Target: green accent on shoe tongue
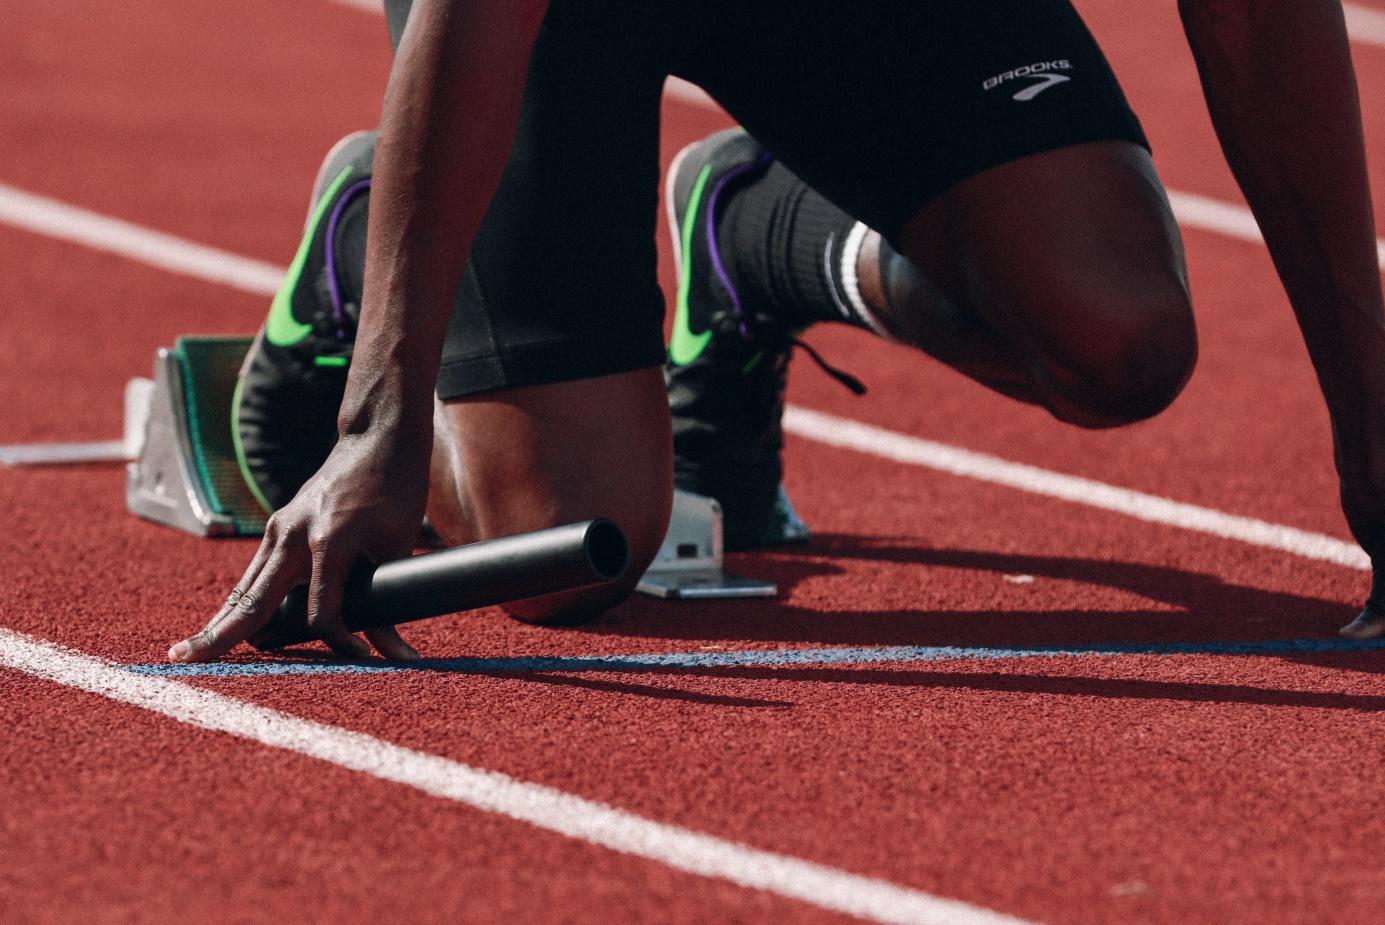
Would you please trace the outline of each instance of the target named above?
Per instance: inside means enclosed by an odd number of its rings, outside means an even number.
[[[690,328],[691,254],[692,242],[701,200],[712,171],[710,164],[703,168],[694,186],[684,217],[681,231],[682,243],[678,292],[669,350],[670,361],[677,365],[686,365],[697,359],[706,348],[712,337],[711,329],[695,335]]]
[[[302,275],[316,231],[341,188],[350,178],[352,168],[348,166],[341,171],[318,201],[308,223],[306,232],[298,250],[273,300],[265,327],[265,339],[271,344],[278,347],[288,347],[301,341],[313,331],[312,325],[298,322],[292,311],[292,294]]]
[[[314,358],[315,365],[322,367],[337,367],[339,368],[348,366],[349,361],[346,357],[334,356],[319,356]]]

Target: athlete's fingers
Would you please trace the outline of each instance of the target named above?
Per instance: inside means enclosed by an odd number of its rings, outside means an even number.
[[[388,659],[403,661],[410,661],[420,659],[420,654],[402,638],[395,627],[387,626],[366,630],[364,634],[379,654]]]
[[[231,617],[236,611],[241,598],[247,589],[253,586],[256,579],[276,546],[277,541],[267,534],[255,552],[249,565],[220,608],[202,632],[212,631],[218,624]]]
[[[313,541],[312,569],[307,602],[307,624],[310,630],[338,654],[344,657],[367,658],[370,654],[370,648],[365,641],[350,632],[343,623],[341,610],[345,584],[352,561],[334,550],[331,543],[324,539]]]
[[[272,554],[249,588],[240,594],[234,606],[223,616],[216,618],[200,632],[177,644],[169,652],[170,660],[182,662],[199,662],[219,658],[244,641],[269,620],[284,597],[301,579],[305,563],[291,546],[280,546]]]
[[[227,621],[243,619],[242,601],[247,591],[255,585],[261,573],[275,552],[281,548],[287,537],[280,523],[281,517],[271,517],[266,524],[264,536],[247,568],[211,621],[197,634],[175,645],[169,650],[168,657],[174,661],[185,661],[190,653],[207,651],[211,641],[219,638]]]

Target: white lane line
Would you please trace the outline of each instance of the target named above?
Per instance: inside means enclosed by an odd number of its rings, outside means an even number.
[[[0,223],[137,260],[169,271],[222,284],[257,295],[274,295],[285,268],[163,233],[0,183]],[[1263,245],[1263,236],[1249,208],[1193,194],[1169,190],[1170,204],[1180,225]],[[1385,240],[1376,239],[1378,263],[1385,270]],[[695,86],[679,81],[693,92],[702,93]],[[677,89],[671,79],[670,91]]]
[[[0,445],[0,465],[17,466],[35,466],[88,463],[123,462],[133,460],[129,447],[123,439],[88,443],[68,442]]]
[[[1263,235],[1257,221],[1248,207],[1218,200],[1196,194],[1168,190],[1169,201],[1175,217],[1180,225],[1216,233],[1241,240],[1264,245]],[[1377,241],[1378,247],[1385,247],[1385,242]]]
[[[1249,208],[1195,194],[1169,190],[1168,195],[1174,216],[1182,227],[1212,232],[1264,246],[1264,239],[1257,222]],[[1378,265],[1385,271],[1385,239],[1376,239]]]
[[[1359,546],[1332,537],[1242,516],[1233,515],[1079,477],[1059,473],[899,433],[798,406],[788,406],[783,423],[787,432],[824,444],[1036,494],[1119,513],[1144,521],[1212,535],[1362,570],[1370,569],[1370,560]]]
[[[1366,555],[1356,546],[1333,537],[1203,508],[1079,477],[1071,476],[891,431],[795,406],[786,413],[785,426],[800,437],[925,467],[1124,514],[1143,520],[1201,532],[1359,569],[1370,567]],[[89,229],[114,229],[113,235],[79,242],[166,268],[173,256],[190,251],[201,255],[198,261],[175,271],[224,284],[238,263],[256,263],[263,271],[259,294],[273,294],[283,269],[118,221],[107,226],[95,221]],[[1224,203],[1203,217],[1224,234],[1234,222],[1247,234],[1250,226]],[[8,188],[0,184],[0,205]],[[168,253],[158,250],[165,241],[171,249]],[[66,234],[55,234],[66,240],[77,240]],[[137,248],[128,246],[132,239],[141,243]],[[0,222],[7,219],[0,208]]]
[[[703,877],[718,879],[880,923],[927,923],[937,925],[1024,925],[1021,920],[969,904],[662,823],[555,789],[389,743],[369,735],[296,717],[177,681],[133,674],[110,662],[0,628],[0,665],[172,718],[183,723],[228,734],[306,756],[577,839]]]
[[[215,282],[258,295],[272,295],[277,289],[283,268],[169,235],[0,183],[0,222],[31,232],[52,237],[123,256],[175,273]]]
[[[1343,6],[1349,35],[1353,41],[1385,48],[1385,11],[1381,11],[1354,3],[1346,2]]]

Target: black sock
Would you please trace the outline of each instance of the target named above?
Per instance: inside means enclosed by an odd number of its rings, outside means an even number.
[[[879,332],[878,323],[862,303],[856,287],[854,262],[866,229],[775,160],[762,176],[732,192],[717,225],[719,249],[737,286],[748,301],[765,308],[790,329],[802,329],[817,321],[837,321]],[[849,253],[851,265],[843,273],[843,255]]]

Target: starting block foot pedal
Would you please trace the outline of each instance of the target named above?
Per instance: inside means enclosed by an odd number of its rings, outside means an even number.
[[[708,599],[776,596],[778,587],[772,583],[726,574],[723,569],[723,515],[719,503],[711,498],[676,489],[674,495],[669,531],[657,556],[639,582],[637,590],[648,595],[669,599]]]
[[[156,353],[153,380],[136,380],[127,391],[127,422],[127,430],[144,425],[135,460],[127,466],[126,507],[138,516],[205,537],[250,536],[262,533],[267,515],[245,482],[236,459],[230,422],[233,397],[240,366],[251,344],[251,337],[179,337],[173,348],[162,348]]]

